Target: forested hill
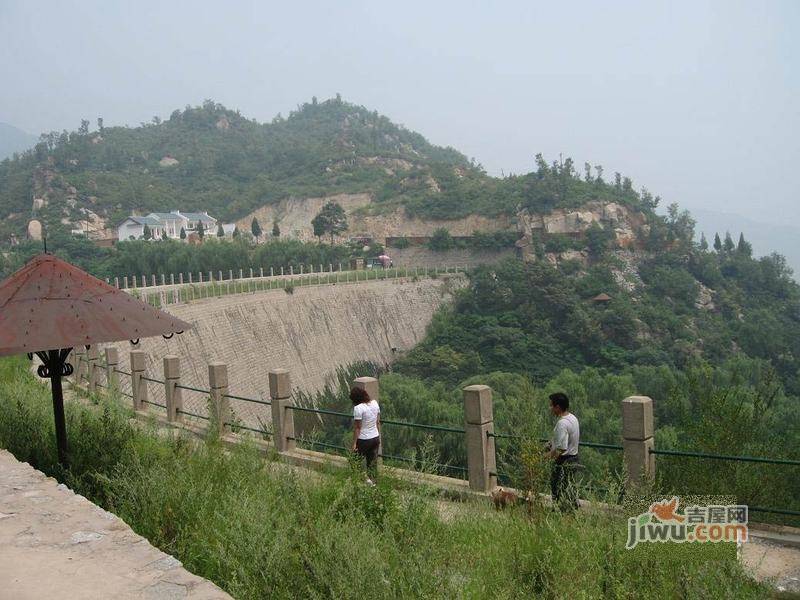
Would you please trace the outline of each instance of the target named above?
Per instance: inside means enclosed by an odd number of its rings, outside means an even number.
[[[526,208],[541,212],[557,206],[578,206],[590,200],[605,199],[646,209],[652,206],[652,197],[634,191],[630,180],[617,174],[614,183],[605,183],[600,166],[577,173],[571,160],[549,166],[540,157],[534,173],[494,179],[456,150],[432,145],[423,136],[399,126],[374,111],[336,99],[304,104],[286,118],[279,115],[270,123],[262,124],[213,102],[176,111],[166,120],[156,118],[138,127],[106,127],[100,117],[95,124],[84,120],[78,131],[45,134],[33,150],[0,163],[0,243],[7,243],[10,234],[20,235],[31,216],[34,197],[36,216],[52,228],[93,218],[90,211],[112,226],[133,211],[206,210],[225,221],[240,218],[259,207],[289,197],[309,197],[340,193],[370,192],[374,200],[373,211],[389,210],[402,204],[409,215],[454,219],[472,213],[494,215]]]

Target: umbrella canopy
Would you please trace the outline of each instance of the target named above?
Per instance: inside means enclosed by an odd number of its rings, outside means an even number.
[[[170,336],[188,329],[190,325],[119,290],[52,255],[43,254],[38,256],[0,284],[0,356],[24,353],[36,353],[43,362],[37,371],[40,376],[51,380],[57,446],[59,462],[66,467],[68,461],[66,428],[61,377],[72,373],[72,367],[66,362],[72,347],[161,335]]]
[[[0,356],[68,348],[78,346],[178,333],[190,328],[189,324],[145,303],[54,256],[45,254],[38,256],[0,284]]]

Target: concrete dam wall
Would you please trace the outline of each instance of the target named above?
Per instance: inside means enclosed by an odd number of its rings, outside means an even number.
[[[308,392],[321,390],[339,367],[358,361],[371,361],[386,365],[421,341],[435,311],[452,298],[453,291],[466,283],[462,275],[443,275],[438,278],[415,281],[404,279],[295,288],[292,294],[277,290],[217,297],[166,307],[169,312],[193,324],[192,329],[171,339],[156,338],[142,339],[136,348],[127,342],[117,344],[122,370],[129,371],[129,351],[139,348],[148,354],[147,377],[162,380],[164,356],[172,354],[181,357],[181,384],[208,389],[208,362],[222,362],[228,364],[229,394],[265,399],[269,397],[268,374],[270,369],[283,368],[290,370],[293,387]],[[269,407],[234,400],[231,404],[236,416],[250,426],[269,421]],[[207,414],[207,396],[183,389],[185,410]],[[164,403],[164,385],[148,383],[150,398],[155,402]],[[129,377],[122,375],[120,385],[129,390]]]

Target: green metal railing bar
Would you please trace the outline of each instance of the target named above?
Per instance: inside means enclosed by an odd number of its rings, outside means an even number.
[[[244,397],[239,396],[231,394],[223,394],[223,397],[226,398],[265,405],[270,407],[272,402],[263,400]]]
[[[460,428],[456,428],[444,426],[432,425],[390,420],[386,419],[381,419],[381,424],[398,426],[439,431],[464,434],[465,430]]]
[[[800,511],[791,510],[785,509],[778,509],[758,507],[748,506],[748,511],[753,512],[773,513],[775,514],[791,516],[800,516]]]
[[[328,448],[340,450],[347,452],[350,450],[343,446],[325,443],[326,442],[321,442],[288,436],[287,439],[293,440],[298,442],[298,443]]]
[[[225,425],[229,426],[233,429],[240,429],[272,436],[272,432],[267,431],[262,429],[252,428],[241,424],[235,423],[226,422]]]
[[[414,465],[418,464],[421,461],[405,457],[381,453],[379,456],[386,460],[398,461],[408,463]],[[439,463],[428,463],[430,466],[438,468],[442,470],[448,470],[457,471],[461,473],[467,473],[467,468],[454,465]]]
[[[294,410],[304,412],[309,412],[313,413],[330,415],[344,417],[348,418],[352,418],[352,413],[346,413],[324,409],[316,409],[308,407],[304,407],[293,405],[286,408]]]
[[[210,390],[208,390],[197,388],[191,386],[187,386],[182,384],[176,384],[175,388],[178,388],[196,392],[204,394],[211,394]]]
[[[159,407],[164,409],[168,408],[166,406],[158,403],[147,400],[142,400],[142,402],[150,405]]]
[[[142,376],[142,379],[146,381],[163,385],[165,382],[161,380],[154,379],[144,376]]]
[[[209,417],[197,414],[187,411],[181,409],[177,409],[176,412],[179,414],[183,414],[188,416],[197,418],[205,420],[209,420]]]
[[[579,446],[582,446],[591,448],[615,450],[621,451],[623,450],[623,446],[615,444],[588,442],[579,442]],[[487,432],[487,437],[493,437],[499,439],[523,439],[525,436]],[[551,441],[547,438],[538,438],[537,442],[546,442]]]
[[[800,460],[778,459],[773,459],[761,457],[737,456],[705,453],[673,450],[663,450],[650,448],[649,454],[687,457],[713,459],[718,460],[724,460],[736,462],[748,462],[774,464],[800,466]]]
[[[131,376],[133,375],[129,372],[123,371],[125,370],[117,369],[115,367],[114,371],[117,373],[122,374],[127,376]]]

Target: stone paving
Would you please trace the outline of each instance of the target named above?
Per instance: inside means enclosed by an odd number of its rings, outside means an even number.
[[[158,550],[120,519],[24,463],[19,462],[8,451],[0,450],[0,600],[38,600],[52,598],[81,600],[100,599],[219,600],[232,598],[210,582],[187,571],[177,559]]]

